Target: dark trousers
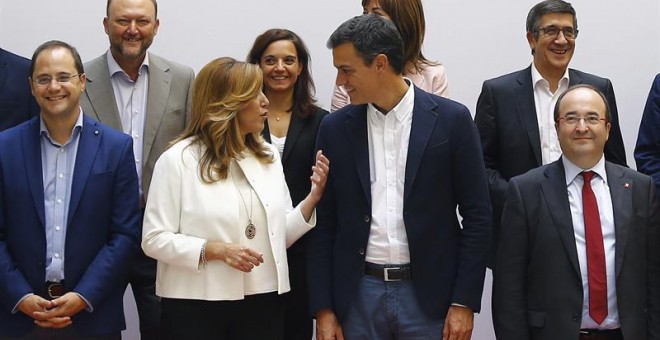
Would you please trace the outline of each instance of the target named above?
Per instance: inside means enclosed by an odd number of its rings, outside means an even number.
[[[73,326],[70,326],[62,329],[56,329],[36,327],[29,333],[21,337],[6,337],[0,336],[0,340],[117,340],[121,339],[121,333],[98,336],[81,336]]]
[[[149,257],[140,249],[139,254],[136,254],[130,268],[129,277],[129,282],[131,286],[136,303],[139,319],[139,325],[141,336],[141,340],[158,340],[162,339],[160,324],[161,315],[160,304],[160,300],[155,294],[156,270],[156,260]]]
[[[192,339],[201,340],[234,340],[257,339],[283,340],[283,325],[284,297],[275,292],[246,296],[244,300],[228,301],[211,301],[161,298],[162,310],[163,339],[172,340]]]
[[[291,287],[291,291],[285,295],[286,301],[284,320],[284,339],[289,340],[308,340],[312,339],[313,329],[313,320],[309,312],[308,291],[307,286],[305,257],[303,253],[288,252],[289,278]]]

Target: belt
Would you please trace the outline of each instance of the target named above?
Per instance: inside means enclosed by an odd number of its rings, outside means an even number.
[[[400,265],[382,265],[366,262],[363,274],[379,278],[385,281],[399,281],[404,280],[411,279],[411,269],[410,264]]]
[[[45,288],[47,297],[54,299],[62,296],[68,292],[64,286],[64,281],[59,281],[61,282],[45,282]]]
[[[592,340],[623,340],[623,337],[620,328],[615,329],[606,330],[590,329],[584,329],[580,330],[579,339]]]

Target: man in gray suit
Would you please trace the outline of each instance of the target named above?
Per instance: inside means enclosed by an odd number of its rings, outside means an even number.
[[[559,97],[554,112],[555,127],[563,154],[559,160],[516,177],[509,182],[503,213],[500,243],[498,248],[493,291],[493,317],[497,339],[627,339],[660,339],[660,216],[654,192],[655,187],[650,177],[605,160],[603,149],[610,133],[611,118],[606,97],[592,85],[578,85],[570,88]]]
[[[86,63],[87,84],[85,95],[81,97],[81,105],[85,113],[105,124],[129,134],[133,137],[135,160],[139,178],[143,205],[146,199],[155,162],[168,145],[186,126],[190,115],[191,95],[194,74],[191,68],[166,60],[147,51],[158,29],[157,4],[155,0],[107,0],[107,16],[103,20],[105,31],[109,37],[110,49],[99,57]],[[142,254],[133,263],[130,280],[138,309],[142,339],[159,339],[160,308],[158,299],[155,295],[156,262]]]

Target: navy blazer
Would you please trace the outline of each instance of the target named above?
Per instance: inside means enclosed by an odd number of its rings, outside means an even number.
[[[84,310],[72,317],[73,325],[81,335],[92,336],[118,332],[125,328],[123,312],[123,296],[126,286],[126,276],[130,261],[138,249],[140,237],[140,211],[137,176],[134,164],[131,138],[84,116],[73,177],[65,247],[65,288],[80,294],[92,304],[93,312]],[[20,312],[11,313],[17,302],[28,293],[46,296],[44,284],[45,280],[46,243],[44,209],[44,201],[39,124],[39,116],[0,134],[0,145],[12,147],[0,147],[0,307],[0,336],[21,336],[35,328],[33,319]]]
[[[409,243],[413,284],[418,303],[430,318],[444,318],[451,303],[463,304],[479,312],[485,273],[486,251],[491,229],[491,212],[484,166],[477,131],[467,108],[459,103],[427,93],[415,87],[415,97],[406,168],[403,204],[403,217]],[[341,321],[356,292],[363,273],[371,219],[371,187],[366,110],[368,105],[348,106],[326,116],[321,124],[317,145],[330,160],[330,173],[323,197],[317,208],[317,226],[309,233],[308,248],[308,280],[310,288],[310,311],[314,313],[325,308],[331,308]],[[457,205],[462,218],[462,229],[456,214]]]
[[[0,48],[0,132],[28,120],[32,117],[38,115],[39,109],[33,96],[32,97],[29,81],[30,60],[19,56],[4,50]]]
[[[656,193],[660,199],[660,73],[655,78],[649,93],[641,121],[636,145],[634,155],[638,171],[648,175],[652,176],[656,187]]]

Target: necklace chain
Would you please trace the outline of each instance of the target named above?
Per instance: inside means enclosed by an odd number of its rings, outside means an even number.
[[[248,215],[248,223],[245,229],[245,234],[248,239],[254,238],[256,234],[256,228],[252,222],[253,210],[252,212],[253,207],[253,203],[252,196],[253,189],[248,180],[245,181],[249,190],[250,196],[250,208],[248,212],[247,206],[243,194],[241,190],[237,184],[235,179],[236,178],[232,177],[234,181],[235,187],[239,194],[245,210]]]

